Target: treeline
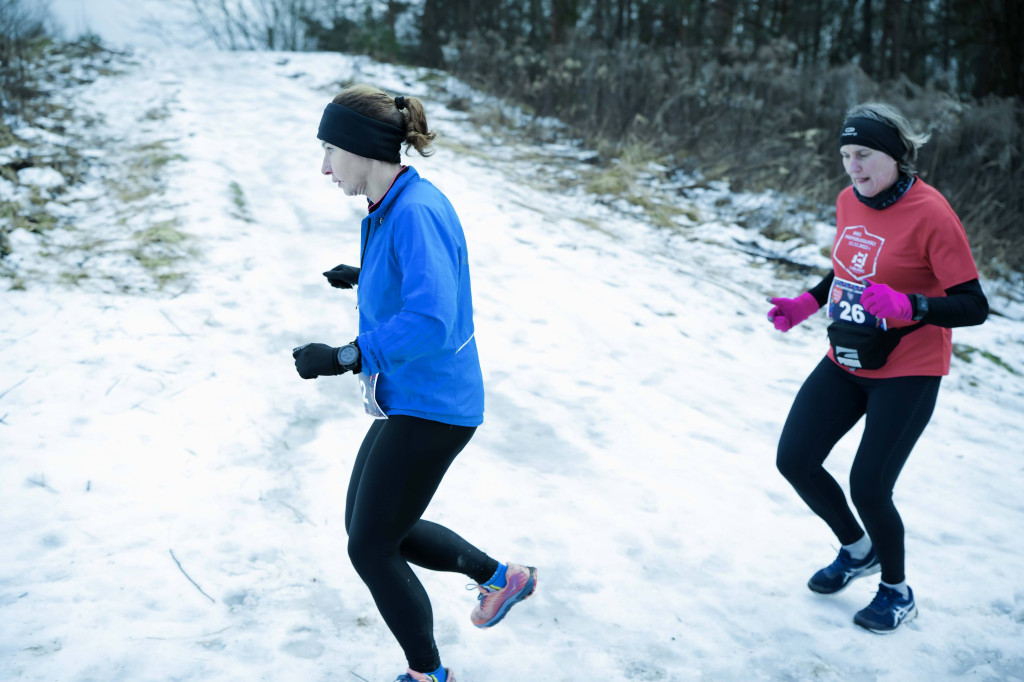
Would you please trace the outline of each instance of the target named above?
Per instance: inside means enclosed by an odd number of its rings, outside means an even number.
[[[920,174],[948,197],[968,229],[978,262],[990,273],[1024,272],[1024,1],[1016,0],[524,0],[174,0],[189,7],[208,34],[224,49],[327,50],[367,54],[379,59],[440,68],[535,115],[559,118],[612,164],[621,156],[647,156],[671,168],[698,172],[708,179],[727,179],[734,189],[782,191],[827,206],[846,183],[835,144],[844,112],[858,102],[884,100],[898,105],[919,129],[933,133],[919,160]],[[10,6],[28,6],[21,0],[10,0]]]
[[[444,66],[441,46],[478,34],[494,35],[506,44],[522,43],[540,52],[578,41],[610,47],[622,44],[688,50],[697,64],[712,59],[752,59],[765,46],[782,42],[789,46],[786,65],[797,68],[856,64],[868,76],[881,80],[905,78],[919,85],[938,84],[946,90],[979,98],[987,95],[1024,96],[1024,3],[1017,0],[687,0],[424,0],[419,26],[419,58],[436,66]],[[393,16],[396,5],[407,6],[411,3],[387,2]]]
[[[577,42],[610,48],[624,43],[640,48],[669,48],[687,51],[696,64],[712,59],[753,59],[765,45],[788,44],[788,67],[857,65],[868,76],[881,80],[904,78],[920,86],[933,84],[949,92],[980,98],[990,95],[1024,97],[1024,2],[1017,0],[356,0],[170,0],[191,8],[203,28],[224,49],[338,50],[354,51],[436,67],[448,66],[444,51],[475,35],[493,36],[506,44],[521,44],[541,53]]]
[[[738,2],[734,0],[424,0],[415,49],[406,53],[419,63],[445,68],[477,87],[569,124],[577,135],[612,155],[641,146],[653,149],[660,162],[729,181],[733,189],[776,189],[828,205],[847,182],[838,158],[837,135],[845,110],[859,102],[883,100],[898,105],[919,129],[933,133],[919,160],[920,174],[948,197],[969,231],[977,260],[990,275],[1024,272],[1024,4],[1018,0],[831,0]]]

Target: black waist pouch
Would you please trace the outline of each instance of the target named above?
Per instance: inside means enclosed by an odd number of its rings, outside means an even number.
[[[879,328],[832,321],[827,330],[836,363],[852,369],[878,369],[884,366],[889,356],[905,335],[923,326],[923,322],[907,327],[891,330],[883,330]]]

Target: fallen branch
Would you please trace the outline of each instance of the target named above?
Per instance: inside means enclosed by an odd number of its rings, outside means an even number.
[[[169,552],[172,558],[182,573],[196,588],[199,592],[213,603],[216,603],[214,599],[209,595],[192,579],[182,566],[182,565],[175,555],[172,548]]]
[[[0,400],[6,395],[24,383],[29,379],[26,377],[12,386],[0,393]]]
[[[161,313],[168,321],[172,326],[176,328],[181,335],[187,338],[191,339],[191,335],[184,331],[169,315],[165,310],[161,309]]]
[[[292,511],[300,521],[309,523],[315,527],[317,524],[313,522],[295,507],[292,505],[280,500],[277,500],[278,503]]]
[[[30,477],[26,481],[28,484],[36,486],[48,491],[55,495],[60,493],[47,484],[44,475],[40,474],[38,480]]]

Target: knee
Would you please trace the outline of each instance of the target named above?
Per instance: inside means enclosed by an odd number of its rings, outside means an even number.
[[[348,530],[347,552],[353,566],[360,575],[371,574],[379,569],[394,552],[392,544],[378,532],[374,532],[362,527],[357,523],[351,525]]]
[[[347,529],[348,533],[347,553],[354,568],[361,574],[366,570],[372,570],[373,557],[379,553],[379,549],[375,545],[373,537],[368,533],[361,531],[359,527],[350,525]]]
[[[892,490],[878,484],[863,483],[853,479],[850,486],[850,498],[863,520],[866,515],[870,516],[872,511],[892,505]]]
[[[777,453],[776,460],[776,467],[782,476],[791,482],[796,482],[805,480],[809,475],[809,458],[797,448],[780,443]]]

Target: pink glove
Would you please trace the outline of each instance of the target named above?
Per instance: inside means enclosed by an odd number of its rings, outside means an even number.
[[[884,284],[877,284],[867,280],[867,286],[861,296],[860,302],[868,312],[878,318],[890,318],[911,321],[913,313],[911,303],[908,296],[898,292]]]
[[[770,302],[775,306],[767,313],[768,320],[772,322],[777,330],[784,332],[788,331],[808,318],[821,307],[810,292],[806,292],[794,299],[784,298],[771,298]]]

